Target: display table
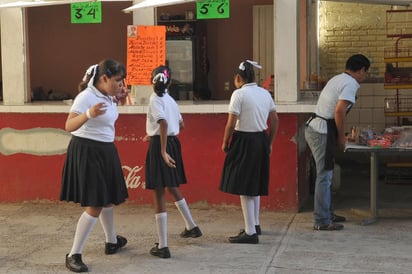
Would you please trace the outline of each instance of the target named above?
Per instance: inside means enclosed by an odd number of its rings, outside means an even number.
[[[345,146],[345,152],[356,153],[370,153],[370,213],[370,217],[366,219],[361,222],[362,225],[367,225],[376,222],[378,217],[378,209],[377,202],[378,194],[379,166],[379,155],[399,155],[408,154],[412,153],[412,148],[397,148],[393,147],[385,148],[370,147],[363,145],[358,145],[350,143]]]

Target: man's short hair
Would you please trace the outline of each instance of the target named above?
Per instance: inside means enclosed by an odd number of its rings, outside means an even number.
[[[362,69],[364,67],[366,72],[368,70],[370,66],[370,62],[368,58],[365,56],[361,54],[355,54],[348,58],[345,68],[346,69],[353,71],[358,71]]]

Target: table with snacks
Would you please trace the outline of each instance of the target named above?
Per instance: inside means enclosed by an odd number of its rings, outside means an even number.
[[[348,139],[349,141],[345,147],[345,152],[356,153],[366,153],[370,154],[370,217],[362,221],[361,225],[368,225],[376,222],[378,218],[378,208],[377,204],[378,192],[379,160],[379,156],[384,155],[391,155],[402,156],[411,155],[412,151],[412,127],[395,127],[386,129],[382,134],[377,134],[369,129],[360,130],[355,130],[355,136],[353,133]]]

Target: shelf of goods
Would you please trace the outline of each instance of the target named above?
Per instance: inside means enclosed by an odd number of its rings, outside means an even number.
[[[408,127],[411,123],[408,117],[412,117],[412,97],[404,95],[412,90],[412,22],[411,18],[412,13],[412,9],[391,9],[386,12],[386,33],[388,38],[394,39],[394,44],[393,48],[385,49],[384,54],[384,59],[386,66],[384,85],[384,89],[391,89],[396,91],[392,98],[385,98],[384,105],[384,114],[388,117],[396,117],[398,129],[393,128],[392,136],[393,146],[404,148],[412,148],[412,129]],[[402,162],[399,158],[396,162],[388,162],[385,171],[385,183],[411,182],[412,173],[408,172],[407,176],[404,176],[406,171],[410,170],[412,163],[408,162]],[[404,90],[401,94],[400,90]]]
[[[386,66],[384,85],[384,89],[391,89],[396,91],[393,97],[387,98],[384,99],[384,115],[390,117],[398,117],[397,125],[405,124],[403,122],[409,119],[399,119],[402,117],[412,116],[412,97],[405,96],[400,94],[400,90],[405,90],[412,89],[412,50],[408,47],[399,47],[399,41],[406,37],[401,37],[396,40],[395,47],[387,49],[385,49],[384,55],[384,59]]]
[[[408,116],[412,116],[412,97],[406,96],[408,90],[412,90],[412,19],[412,10],[408,9],[398,10],[392,9],[386,11],[386,36],[394,41],[393,47],[384,49],[384,61],[386,65],[386,68],[384,80],[384,88],[387,89],[395,90],[395,94],[390,98],[385,98],[384,105],[384,112],[385,116],[393,117],[397,117],[397,125],[409,124]],[[400,90],[405,90],[405,92],[400,93]]]
[[[389,48],[385,49],[384,56],[384,61],[386,64],[384,87],[387,89],[412,89],[412,50],[408,48],[400,48],[397,46],[393,48]]]
[[[384,101],[384,107],[385,115],[394,117],[399,116],[412,116],[412,97],[394,97],[392,98],[385,98]]]

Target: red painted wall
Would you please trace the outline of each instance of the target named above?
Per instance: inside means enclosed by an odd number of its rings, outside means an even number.
[[[188,184],[180,187],[186,198],[190,203],[197,202],[206,202],[210,204],[239,204],[239,197],[218,191],[221,172],[225,155],[220,148],[227,114],[184,114],[185,128],[180,135]],[[58,200],[60,189],[61,173],[65,155],[39,156],[22,153],[7,156],[0,153],[0,202],[16,202],[39,199]],[[263,208],[278,210],[288,210],[297,211],[305,197],[299,199],[298,178],[303,177],[298,164],[299,157],[298,146],[296,142],[300,120],[297,114],[280,114],[280,127],[274,144],[271,159],[271,169],[269,191],[269,196],[262,198],[261,204]],[[141,204],[152,204],[152,192],[144,189],[145,176],[144,171],[145,158],[148,144],[140,140],[145,134],[145,114],[121,114],[116,125],[116,143],[124,170],[129,192],[129,201]],[[21,130],[42,127],[63,129],[67,114],[19,114],[1,113],[0,118],[0,128],[8,127]],[[305,189],[300,195],[307,196]],[[304,181],[299,185],[307,185]],[[305,162],[305,158],[299,160]]]

